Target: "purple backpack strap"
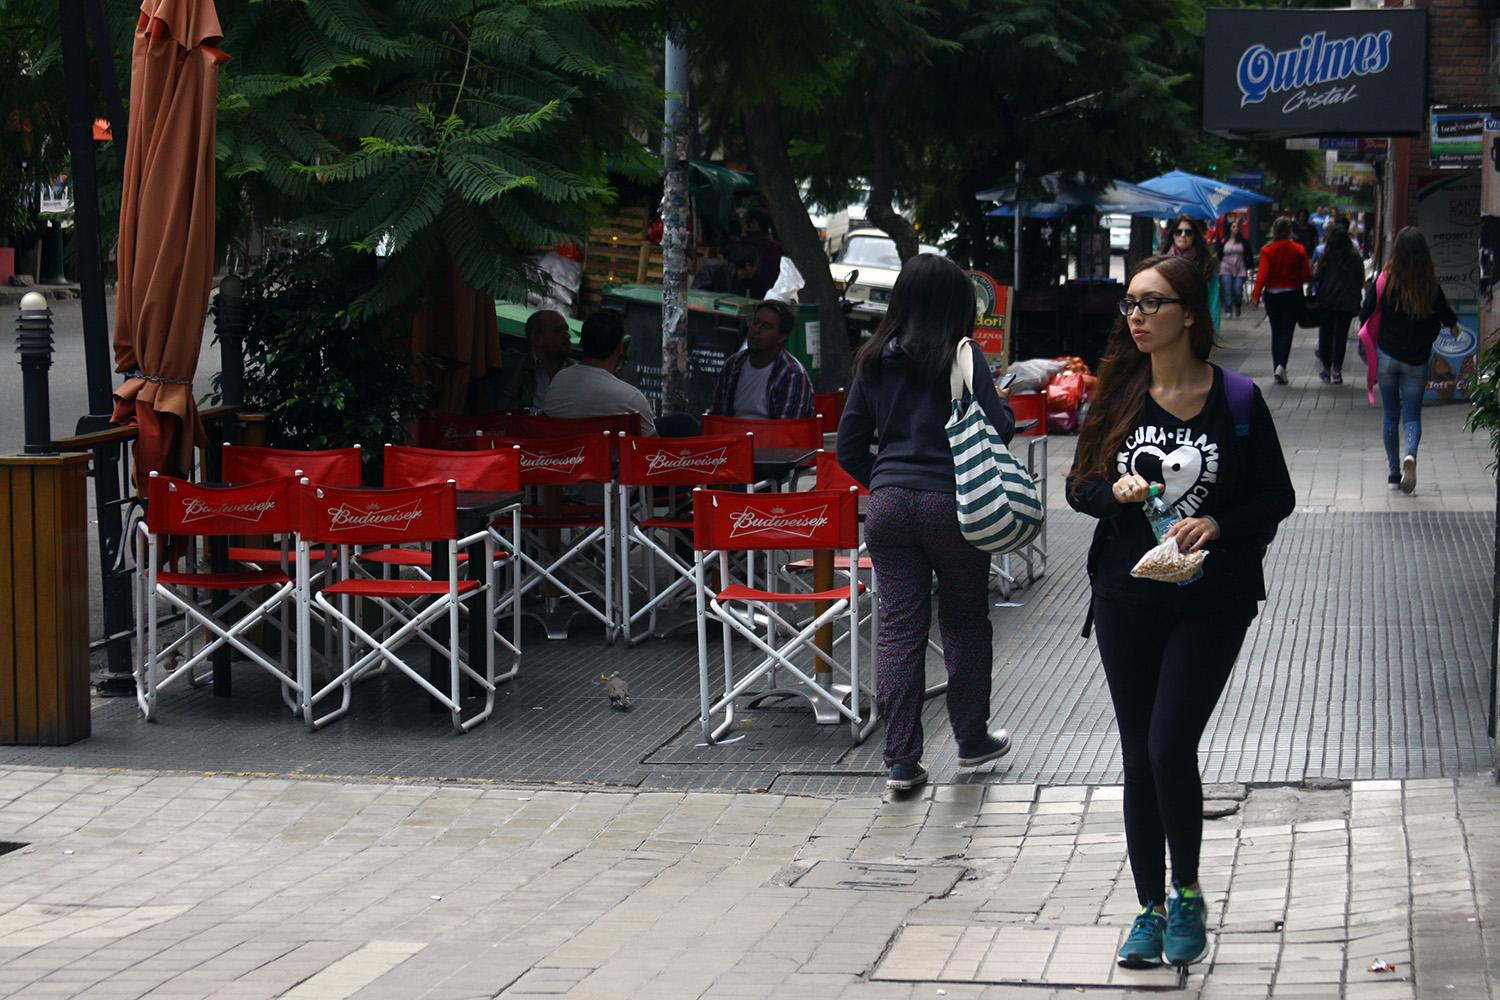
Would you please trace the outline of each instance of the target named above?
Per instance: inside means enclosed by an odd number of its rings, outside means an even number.
[[[1250,377],[1238,371],[1222,368],[1226,394],[1237,437],[1245,437],[1249,435],[1253,399],[1254,383]]]

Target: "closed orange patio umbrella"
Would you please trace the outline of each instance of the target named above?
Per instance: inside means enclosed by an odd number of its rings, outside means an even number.
[[[114,338],[116,368],[126,379],[116,391],[112,422],[137,424],[136,474],[160,471],[184,476],[190,471],[193,447],[204,440],[193,391],[214,266],[216,108],[218,66],[229,57],[214,46],[223,36],[212,0],[144,0],[136,29],[132,58],[128,145],[120,212],[116,324]]]

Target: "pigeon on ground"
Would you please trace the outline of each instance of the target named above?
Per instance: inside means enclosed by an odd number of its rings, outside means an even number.
[[[605,685],[611,708],[616,710],[627,711],[631,708],[631,701],[629,688],[625,679],[616,675],[612,675]]]

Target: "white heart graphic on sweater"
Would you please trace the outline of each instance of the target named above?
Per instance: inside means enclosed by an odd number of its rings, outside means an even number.
[[[1142,456],[1148,455],[1158,460],[1161,470],[1160,475],[1164,486],[1163,495],[1167,503],[1174,504],[1198,482],[1203,470],[1204,457],[1197,448],[1190,445],[1179,446],[1170,453],[1164,453],[1154,446],[1146,445],[1136,449],[1131,458],[1131,472],[1153,481],[1155,477],[1141,471],[1138,465]]]

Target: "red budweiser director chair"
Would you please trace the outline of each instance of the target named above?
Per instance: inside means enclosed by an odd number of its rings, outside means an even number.
[[[694,522],[685,502],[689,488],[747,486],[754,481],[753,438],[747,434],[672,438],[622,436],[619,443],[620,531],[620,621],[626,642],[632,642],[658,630],[658,610],[679,596],[685,599],[695,574],[688,557]],[[632,575],[632,554],[638,552],[641,558],[640,577],[645,603],[633,607],[637,578]],[[635,627],[643,619],[647,619],[647,631],[641,634]],[[657,578],[662,569],[671,582],[663,586]]]
[[[135,672],[138,704],[146,720],[154,720],[159,691],[185,677],[193,680],[196,670],[225,645],[274,676],[280,682],[282,698],[295,714],[301,707],[301,687],[288,668],[288,615],[294,591],[292,579],[282,567],[221,572],[169,569],[161,566],[167,536],[198,538],[290,533],[297,526],[296,480],[288,476],[232,487],[207,487],[151,472],[148,482],[146,516],[138,526],[135,598],[137,649]],[[274,661],[249,641],[248,631],[278,612],[281,655]],[[165,603],[183,615],[183,634],[163,647],[159,621],[159,603]],[[193,592],[198,590],[228,591],[235,595],[222,608],[206,610]],[[178,664],[163,674],[163,664],[175,655]],[[212,637],[197,649],[198,641]]]
[[[314,691],[310,651],[305,642],[299,644],[299,675],[303,692],[303,713],[309,729],[318,728],[348,712],[353,684],[362,674],[388,664],[408,676],[449,711],[455,731],[466,731],[492,714],[495,694],[494,665],[495,600],[486,581],[459,578],[459,548],[483,542],[487,566],[494,563],[493,539],[487,528],[463,540],[458,538],[456,487],[451,482],[394,489],[354,489],[301,485],[297,545],[298,582],[310,576],[309,548],[315,545],[338,546],[343,567],[349,567],[351,548],[425,543],[442,544],[447,579],[373,579],[347,576],[315,593],[299,589],[299,636],[307,634],[312,604],[316,604],[329,622],[355,641],[346,643],[341,673]],[[350,611],[350,599],[411,602],[400,628],[378,637],[362,628]],[[469,613],[485,615],[484,675],[465,662],[460,646],[460,602],[478,600]],[[449,666],[448,691],[441,691],[403,658],[403,647],[413,639],[445,656]],[[463,720],[460,683],[465,675],[485,690],[485,708]],[[337,690],[342,694],[340,707],[318,718],[313,712],[318,702]],[[446,617],[448,640],[446,647],[430,634],[426,627]],[[350,649],[369,650],[355,658]]]
[[[840,664],[816,645],[817,632],[825,626],[841,624],[848,633],[859,628],[864,586],[852,572],[840,586],[821,592],[784,593],[731,582],[732,553],[812,551],[829,555],[839,553],[856,563],[859,531],[856,490],[758,494],[699,490],[694,492],[694,533],[700,672],[700,721],[706,741],[715,742],[734,726],[734,702],[740,696],[768,697],[772,692],[752,690],[753,685],[783,669],[801,682],[799,687],[778,688],[776,693],[796,694],[847,719],[855,743],[864,739],[876,721],[875,703],[861,684],[859,641],[847,642],[848,664]],[[815,680],[816,666],[809,670],[792,658],[803,650],[835,672],[845,670],[848,681],[847,690]],[[720,623],[722,642],[722,685],[710,678],[708,638],[709,621]],[[777,607],[813,603],[816,613],[807,620],[790,621]],[[749,664],[736,667],[734,640],[747,642],[755,651]],[[708,591],[712,555],[718,555],[718,588]],[[756,633],[756,619],[762,617],[771,625],[765,638]],[[873,645],[878,616],[871,614],[868,621]]]

